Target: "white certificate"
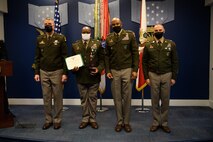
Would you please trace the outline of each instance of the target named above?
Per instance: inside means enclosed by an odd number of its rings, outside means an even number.
[[[71,70],[75,67],[80,67],[84,65],[82,58],[80,54],[79,54],[72,56],[68,57],[65,59],[68,70]]]

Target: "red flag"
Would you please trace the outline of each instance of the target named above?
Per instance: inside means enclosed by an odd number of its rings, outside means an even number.
[[[144,0],[142,0],[141,4],[141,8],[140,23],[140,35],[139,42],[140,40],[139,55],[139,66],[138,73],[136,81],[136,88],[139,92],[140,91],[147,85],[145,80],[144,77],[142,64],[143,52],[144,47],[146,40],[146,31],[147,27],[146,12],[146,1]]]
[[[108,0],[102,0],[101,3],[100,10],[101,10],[100,14],[101,13],[100,17],[101,21],[100,20],[101,24],[101,36],[102,40],[103,40],[105,41],[107,36],[109,33],[109,11],[108,4]]]
[[[110,26],[109,25],[110,20],[109,19],[110,16],[109,15],[108,0],[101,0],[100,7],[100,26],[102,45],[102,46],[104,49],[106,44],[105,43],[106,38],[109,33]],[[105,69],[101,74],[101,81],[99,85],[99,90],[100,94],[103,94],[105,90],[106,83],[105,74]]]
[[[143,50],[144,47],[139,47],[139,66],[138,73],[136,81],[136,88],[139,92],[140,91],[146,86],[146,82],[144,78],[143,69],[142,64]]]

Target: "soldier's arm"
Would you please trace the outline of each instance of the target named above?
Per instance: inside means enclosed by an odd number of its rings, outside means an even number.
[[[64,35],[62,38],[61,49],[61,53],[64,60],[63,61],[63,74],[67,75],[68,73],[68,71],[65,60],[66,59],[68,54],[67,51],[68,49],[66,48],[68,48],[66,43],[66,39]]]
[[[138,50],[138,46],[136,40],[135,35],[132,31],[132,38],[131,42],[132,52],[132,67],[134,72],[137,72],[138,71],[139,57]]]
[[[99,64],[97,68],[98,68],[99,73],[101,73],[105,67],[105,61],[104,63],[105,57],[105,51],[103,50],[105,50],[102,46],[100,42],[98,49],[98,58]]]
[[[105,54],[105,65],[106,73],[110,73],[110,66],[109,63],[110,65],[109,60],[109,48],[107,44],[108,42],[108,38],[106,41]]]
[[[144,77],[146,80],[149,79],[148,72],[148,62],[149,58],[147,49],[148,45],[146,44],[143,51],[142,65],[143,69]]]
[[[172,54],[171,58],[172,62],[172,79],[176,80],[177,78],[178,71],[179,65],[178,56],[177,52],[176,45],[175,43],[172,43]]]
[[[35,51],[34,64],[35,64],[34,69],[35,74],[40,74],[40,70],[39,72],[40,68],[40,57],[41,55],[39,45],[39,39],[37,38],[36,46]]]

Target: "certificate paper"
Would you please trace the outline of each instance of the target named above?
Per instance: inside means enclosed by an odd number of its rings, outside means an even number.
[[[68,57],[65,59],[68,70],[71,70],[75,67],[80,67],[84,65],[82,58],[80,54],[79,54],[72,56]]]

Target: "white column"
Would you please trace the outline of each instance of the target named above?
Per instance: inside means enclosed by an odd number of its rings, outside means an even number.
[[[7,13],[8,11],[7,4],[7,0],[0,0],[0,40],[3,39],[4,41],[4,13]]]
[[[0,12],[0,40],[4,40],[4,25],[3,14],[4,13]]]

